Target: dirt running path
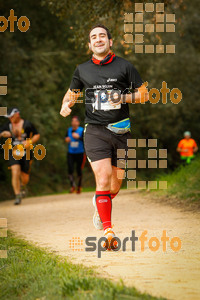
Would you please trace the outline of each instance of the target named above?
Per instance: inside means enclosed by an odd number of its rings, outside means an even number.
[[[160,241],[163,229],[167,231],[167,235],[171,238],[178,235],[182,242],[182,248],[178,253],[171,250],[169,242],[167,244],[167,251],[163,253],[162,244],[157,252],[152,252],[148,246],[148,240],[145,245],[144,253],[140,249],[140,241],[136,242],[136,252],[131,252],[131,241],[127,242],[127,251],[109,252],[103,252],[101,258],[97,258],[97,252],[74,251],[69,248],[69,241],[74,237],[79,237],[84,240],[88,236],[94,236],[101,237],[101,231],[96,231],[93,227],[92,220],[93,212],[92,199],[93,193],[84,193],[80,195],[73,194],[59,195],[29,198],[23,200],[23,205],[16,207],[11,200],[0,204],[0,217],[8,218],[8,227],[19,235],[30,241],[38,243],[41,246],[48,247],[61,255],[70,257],[74,263],[82,263],[87,266],[96,266],[98,271],[103,275],[116,280],[122,278],[127,285],[133,285],[142,292],[146,291],[152,295],[165,297],[169,299],[185,299],[189,300],[200,299],[200,215],[189,212],[183,212],[171,207],[150,201],[149,196],[144,196],[139,193],[127,191],[121,191],[114,201],[113,208],[113,217],[114,229],[120,238],[129,237],[133,229],[138,237],[144,230],[148,230],[147,236],[149,240],[153,236],[157,237]]]

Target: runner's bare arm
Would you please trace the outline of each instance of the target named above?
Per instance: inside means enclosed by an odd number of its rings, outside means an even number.
[[[177,147],[177,152],[186,152],[184,153],[188,152],[188,149],[183,149],[179,147]]]
[[[32,138],[28,138],[24,141],[22,142],[25,148],[25,149],[30,147],[30,145],[32,145],[36,143],[39,139],[40,138],[40,134],[34,134]]]
[[[116,97],[116,101],[112,101],[110,97],[109,101],[111,105],[115,105],[120,103],[124,103],[124,96],[125,98],[125,102],[128,103],[144,103],[148,101],[149,99],[148,89],[145,87],[147,87],[147,83],[146,81],[143,85],[136,89],[136,92],[122,95],[120,101],[118,102],[116,102],[118,98],[118,94],[117,93],[115,94],[117,95],[113,94],[113,98],[115,99],[115,95]]]
[[[146,88],[147,86],[147,82],[146,82],[141,86],[139,87],[135,93],[127,94],[126,95],[126,103],[144,103],[148,101],[149,99],[148,89]]]
[[[30,140],[32,140],[32,144],[34,144],[39,140],[40,136],[40,134],[37,134],[33,135],[32,139]]]
[[[198,150],[198,146],[194,147],[194,150],[193,150],[195,154]]]
[[[70,115],[71,111],[71,109],[70,109],[75,103],[80,95],[80,92],[74,92],[69,89],[68,90],[63,99],[62,105],[60,113],[63,117],[65,117],[69,115]]]
[[[12,136],[10,132],[11,131],[3,131],[0,133],[0,137],[9,138]]]

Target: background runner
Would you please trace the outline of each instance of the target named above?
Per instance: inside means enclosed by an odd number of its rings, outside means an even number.
[[[83,127],[80,126],[80,121],[78,117],[79,116],[73,116],[72,119],[71,123],[71,127],[69,128],[68,129],[66,133],[65,140],[68,144],[68,152],[67,156],[68,170],[70,183],[71,187],[70,189],[70,193],[73,193],[75,190],[75,182],[73,174],[74,170],[74,166],[76,165],[76,170],[78,178],[77,191],[77,193],[81,193],[82,177],[82,172],[84,156],[83,135]]]
[[[23,156],[19,159],[15,159],[13,155],[20,155],[23,151],[19,151],[21,146],[19,146],[19,150],[14,153],[12,149],[9,152],[9,158],[8,163],[12,173],[12,185],[15,195],[15,200],[14,204],[16,205],[21,203],[22,196],[25,196],[26,190],[26,185],[28,184],[30,177],[30,170],[33,158],[33,154],[30,149],[30,160],[26,155],[26,149],[30,148],[30,145],[32,145],[38,141],[40,137],[40,135],[33,124],[29,121],[21,118],[19,108],[12,108],[8,110],[8,115],[6,116],[10,121],[3,126],[0,130],[0,137],[12,138],[12,147],[18,145],[23,145],[24,151]]]
[[[181,153],[180,154],[180,159],[188,164],[189,164],[194,157],[195,157],[194,154],[195,153],[198,151],[198,148],[196,143],[194,139],[191,138],[191,134],[190,131],[186,131],[185,133],[184,131],[184,139],[183,139],[178,143],[177,152]]]

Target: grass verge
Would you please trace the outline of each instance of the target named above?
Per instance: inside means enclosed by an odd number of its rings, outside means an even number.
[[[141,294],[134,288],[128,288],[122,283],[116,284],[106,279],[97,276],[94,270],[78,265],[73,264],[66,259],[49,252],[41,249],[21,239],[16,238],[12,233],[8,232],[8,237],[4,238],[1,238],[1,244],[0,249],[3,250],[7,249],[9,257],[0,259],[0,300],[14,300],[16,299],[39,300],[81,299],[148,299],[164,299],[162,298],[156,298],[146,294]]]
[[[200,203],[200,186],[199,182],[200,176],[200,156],[197,156],[194,161],[193,160],[191,164],[184,166],[183,164],[172,173],[171,174],[163,175],[158,178],[158,180],[165,181],[167,181],[167,185],[169,187],[165,190],[159,190],[158,192],[167,196],[172,196],[181,200],[192,202]]]

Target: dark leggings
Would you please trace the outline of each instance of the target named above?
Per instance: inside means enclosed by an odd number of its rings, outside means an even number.
[[[76,165],[76,170],[78,177],[78,187],[82,186],[81,185],[82,179],[82,170],[81,165],[82,167],[83,158],[84,154],[82,153],[75,154],[69,153],[68,152],[67,157],[68,168],[69,178],[71,186],[75,186],[74,178],[73,176],[75,163]]]

